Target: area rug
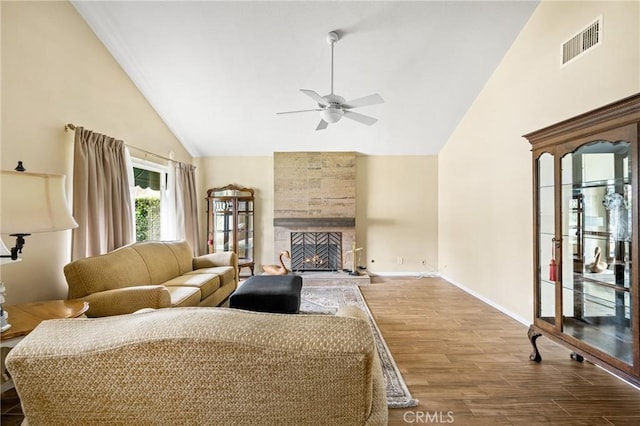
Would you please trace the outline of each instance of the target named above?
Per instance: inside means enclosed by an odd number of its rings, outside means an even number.
[[[358,307],[368,315],[382,367],[386,390],[388,408],[398,408],[413,407],[418,405],[418,400],[413,399],[395,362],[370,312],[358,287],[354,286],[306,286],[302,287],[300,314],[334,314],[340,306],[351,305]]]

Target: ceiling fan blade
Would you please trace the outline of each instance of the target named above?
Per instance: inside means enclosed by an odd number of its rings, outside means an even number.
[[[322,111],[322,109],[310,109],[306,110],[300,110],[292,111],[278,112],[275,114],[289,114],[296,113],[318,111]]]
[[[326,106],[330,104],[324,99],[324,98],[314,91],[312,90],[304,89],[300,89],[301,93],[302,92],[313,99],[319,104],[323,106]]]
[[[321,119],[321,120],[317,126],[315,130],[322,130],[327,128],[329,123],[327,122],[323,119]]]
[[[378,94],[374,94],[367,96],[353,100],[347,102],[342,105],[343,108],[348,109],[384,103],[384,99]]]
[[[344,117],[346,117],[359,122],[366,125],[370,126],[377,122],[379,120],[378,119],[348,110],[344,110]]]

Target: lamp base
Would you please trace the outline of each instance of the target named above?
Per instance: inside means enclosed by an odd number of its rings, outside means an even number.
[[[8,314],[6,311],[2,310],[2,314],[0,317],[0,332],[3,332],[7,330],[12,326],[8,322]]]

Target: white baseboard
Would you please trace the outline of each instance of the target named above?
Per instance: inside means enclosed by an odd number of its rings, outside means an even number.
[[[414,272],[409,271],[405,272],[373,272],[367,273],[371,276],[390,277],[413,277],[417,278],[432,277],[440,277],[440,274],[436,272]]]
[[[474,291],[455,281],[441,274],[441,278],[445,280],[459,288],[467,293],[489,305],[517,321],[528,327],[533,321],[524,318],[508,310]]]

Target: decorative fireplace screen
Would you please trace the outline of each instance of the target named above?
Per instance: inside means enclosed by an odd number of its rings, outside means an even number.
[[[291,232],[291,269],[294,271],[339,271],[341,268],[342,254],[342,232]]]

